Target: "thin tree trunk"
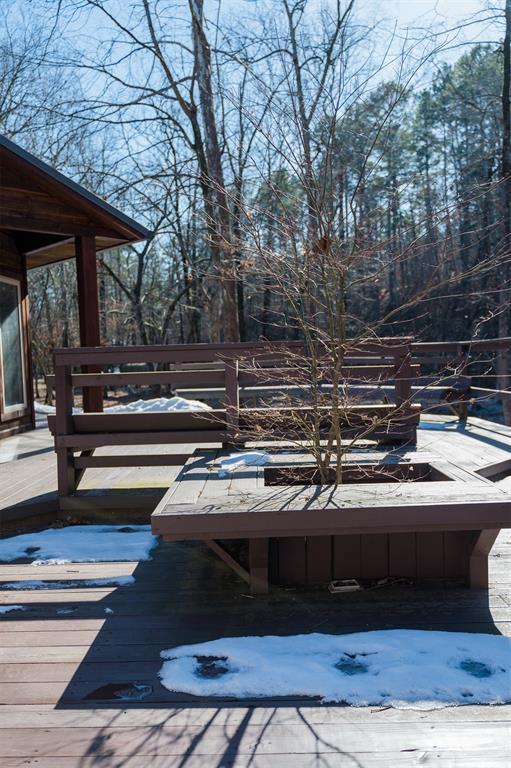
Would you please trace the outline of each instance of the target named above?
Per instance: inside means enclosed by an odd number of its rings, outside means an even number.
[[[218,275],[222,292],[222,315],[220,319],[223,341],[239,341],[239,325],[238,321],[236,276],[230,216],[225,188],[216,121],[211,69],[211,51],[204,29],[203,0],[188,0],[192,18],[192,30],[196,72],[204,134],[204,150],[208,168],[206,182],[209,187],[213,210],[210,224],[213,237],[213,249],[217,264]]]
[[[510,292],[508,284],[510,275],[509,260],[511,241],[511,159],[510,155],[511,141],[511,113],[510,109],[511,77],[511,0],[506,0],[505,13],[506,29],[503,47],[502,119],[503,123],[502,138],[501,179],[502,179],[503,241],[506,258],[503,268],[502,288],[499,294],[499,312],[498,333],[501,338],[509,336],[509,310]],[[506,389],[510,386],[509,365],[509,350],[502,350],[498,356],[497,364],[498,382],[498,388]],[[504,423],[511,426],[511,398],[503,399]]]

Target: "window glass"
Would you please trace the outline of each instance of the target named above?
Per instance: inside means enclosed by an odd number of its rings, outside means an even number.
[[[19,284],[13,281],[0,280],[0,343],[2,370],[4,405],[4,410],[18,406],[23,407],[25,401],[24,394],[23,371],[22,344],[19,303]]]

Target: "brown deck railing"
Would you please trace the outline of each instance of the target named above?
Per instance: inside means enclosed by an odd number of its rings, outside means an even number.
[[[450,403],[454,406],[459,406],[458,411],[461,416],[466,416],[466,404],[485,401],[490,398],[504,401],[511,399],[511,377],[508,358],[511,347],[511,337],[496,339],[479,339],[451,342],[415,342],[411,345],[414,361],[420,364],[422,372],[426,369],[434,370],[436,376],[452,376],[458,379],[458,386],[454,387]],[[487,387],[487,383],[497,381],[497,387]],[[504,373],[499,373],[499,367],[503,367]],[[502,360],[504,356],[504,366],[499,366]]]
[[[240,387],[254,385],[281,385],[293,380],[300,365],[304,365],[304,345],[300,342],[263,343],[251,343],[57,349],[54,353],[56,404],[56,417],[48,419],[54,435],[58,460],[59,488],[62,495],[75,491],[84,469],[94,466],[127,466],[135,457],[93,457],[94,449],[101,446],[168,444],[238,443],[244,409],[240,407]],[[364,432],[378,439],[414,441],[418,412],[411,402],[411,386],[420,369],[411,362],[410,338],[388,338],[354,344],[349,347],[341,374],[346,380],[381,385],[386,382],[393,388],[392,403],[355,406],[346,432]],[[223,409],[196,413],[126,413],[122,414],[94,413],[73,414],[73,390],[78,387],[91,389],[114,385],[165,385],[174,387],[180,385],[217,386],[223,390]],[[75,373],[76,368],[108,368],[135,363],[164,365],[168,370],[126,371],[99,371],[92,373]],[[138,456],[138,464],[180,464],[184,456],[158,456]],[[275,439],[286,439],[286,429],[275,430]],[[328,378],[329,360],[324,359],[324,372]]]

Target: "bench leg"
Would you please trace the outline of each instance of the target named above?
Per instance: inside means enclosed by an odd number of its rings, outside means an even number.
[[[74,464],[74,458],[72,450],[65,448],[59,448],[56,450],[57,456],[57,479],[59,496],[67,496],[75,492],[76,488],[76,472]]]
[[[268,594],[268,551],[269,543],[267,538],[249,539],[249,560],[250,582],[250,592],[253,594]]]
[[[74,471],[75,475],[75,490],[77,490],[79,484],[86,470],[83,468],[77,469],[76,466]],[[94,455],[95,448],[83,450],[80,454],[80,458],[91,457]],[[73,463],[74,466],[74,460]]]
[[[487,529],[478,532],[478,535],[474,542],[469,561],[469,584],[470,588],[483,588],[487,589],[489,584],[488,557],[490,551],[499,533],[499,529]]]

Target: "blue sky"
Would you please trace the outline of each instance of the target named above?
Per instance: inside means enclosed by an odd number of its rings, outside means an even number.
[[[420,24],[431,19],[444,20],[448,23],[455,22],[471,16],[485,8],[486,4],[483,0],[384,0],[380,5],[385,14],[398,20],[400,24],[404,26]]]

